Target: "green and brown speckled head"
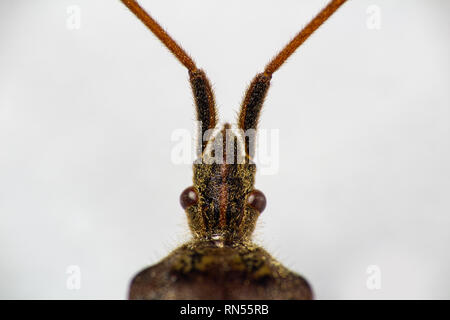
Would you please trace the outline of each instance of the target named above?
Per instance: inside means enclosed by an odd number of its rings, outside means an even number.
[[[200,161],[193,165],[193,186],[182,193],[182,197],[187,193],[195,192],[194,203],[185,209],[192,232],[195,237],[216,240],[228,240],[233,241],[246,238],[250,236],[255,226],[258,217],[263,208],[259,205],[264,201],[259,197],[263,197],[262,193],[254,189],[256,166],[247,157],[242,161],[237,161],[237,150],[243,150],[239,146],[241,139],[233,133],[228,124],[210,141]],[[210,149],[210,145],[226,145],[225,140],[233,141],[232,153],[233,151],[233,161],[227,161],[231,157],[224,146],[219,159],[213,157],[216,149]],[[224,161],[214,161],[220,159]]]
[[[251,161],[254,151],[255,131],[260,110],[270,82],[270,77],[263,74],[258,75],[250,85],[242,105],[238,121],[238,129],[233,131],[229,124],[225,124],[222,129],[211,134],[217,123],[214,98],[209,81],[203,71],[198,70],[190,73],[190,79],[197,109],[197,117],[201,124],[201,133],[204,138],[201,146],[201,157],[193,164],[193,186],[183,191],[180,197],[181,206],[185,209],[192,234],[197,239],[231,242],[248,239],[253,232],[259,214],[264,210],[266,202],[264,194],[254,188],[256,165]]]

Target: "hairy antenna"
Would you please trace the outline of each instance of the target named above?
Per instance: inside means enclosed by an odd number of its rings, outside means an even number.
[[[197,120],[201,122],[200,134],[202,138],[207,130],[215,128],[217,121],[217,114],[214,95],[211,84],[204,71],[197,68],[196,64],[192,59],[162,27],[134,0],[120,0],[127,6],[151,31],[170,51],[188,70],[192,90],[196,107]],[[203,141],[200,147],[202,151],[205,149],[207,141]]]
[[[297,35],[278,53],[266,67],[264,72],[268,75],[271,75],[280,68],[283,63],[295,52],[298,47],[308,39],[310,35],[322,25],[340,6],[346,2],[346,0],[332,0],[329,4],[318,13]]]
[[[238,123],[239,128],[246,132],[250,129],[256,129],[261,110],[270,85],[270,81],[273,73],[277,71],[281,66],[309,36],[323,24],[346,0],[333,0],[323,9],[295,36],[271,61],[266,67],[263,73],[257,74],[252,81],[247,90],[243,101],[241,105],[241,109],[239,114]],[[255,150],[254,135],[250,136],[245,136],[245,143],[246,153],[252,158]]]
[[[134,13],[152,32],[171,52],[189,71],[195,71],[197,68],[194,61],[192,59],[176,42],[172,37],[170,37],[160,25],[134,0],[121,0],[122,3],[130,9],[130,11]]]

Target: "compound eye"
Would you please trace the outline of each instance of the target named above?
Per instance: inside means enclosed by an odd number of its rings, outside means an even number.
[[[260,191],[255,189],[248,195],[247,200],[248,205],[249,205],[261,213],[263,212],[266,206],[266,198],[264,194]]]
[[[183,209],[185,209],[191,206],[196,204],[198,201],[198,197],[197,193],[194,188],[192,186],[187,188],[181,193],[180,198],[180,203]]]

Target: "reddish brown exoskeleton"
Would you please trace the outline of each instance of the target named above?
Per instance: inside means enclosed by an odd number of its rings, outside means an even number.
[[[227,124],[200,145],[201,158],[193,164],[194,175],[193,185],[182,192],[180,202],[186,212],[193,239],[189,242],[178,248],[156,265],[146,268],[135,276],[130,285],[129,299],[313,299],[313,292],[305,279],[287,269],[263,249],[252,242],[251,237],[258,217],[265,208],[266,198],[262,192],[254,189],[254,183],[256,167],[252,160],[254,152],[254,136],[260,112],[273,74],[306,39],[347,0],[332,0],[304,29],[300,31],[266,67],[264,71],[255,77],[248,88],[241,106],[237,125],[240,131],[234,130]],[[121,0],[159,39],[189,71],[189,75],[202,137],[217,126],[217,116],[214,97],[209,80],[184,50],[162,29],[158,23],[133,0]]]

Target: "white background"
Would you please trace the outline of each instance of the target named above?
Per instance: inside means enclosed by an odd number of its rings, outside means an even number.
[[[195,114],[186,71],[119,1],[56,0],[0,1],[0,298],[125,299],[130,278],[139,270],[158,261],[189,237],[185,216],[178,202],[179,193],[191,183],[191,165],[174,165],[171,160],[171,133],[178,128],[191,129]],[[280,168],[276,175],[258,175],[256,186],[268,197],[268,205],[261,217],[255,239],[289,268],[304,275],[311,283],[318,299],[450,298],[450,189],[449,2],[444,0],[349,1],[274,75],[260,124],[263,129],[280,129]],[[159,1],[141,0],[141,4],[180,42],[212,80],[222,121],[234,121],[245,87],[275,54],[327,1],[237,1]],[[366,285],[368,266],[377,265],[381,271],[381,290],[369,290]],[[73,264],[81,268],[81,289],[68,290],[66,269]],[[381,10],[381,28],[373,31],[367,27],[369,5],[377,5]],[[67,28],[68,6],[75,5],[81,9],[80,29]]]

